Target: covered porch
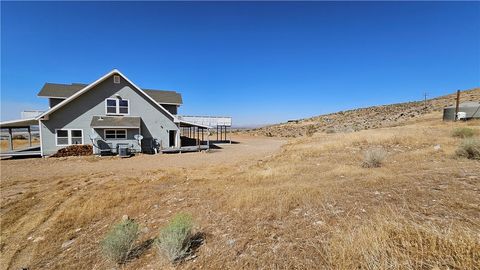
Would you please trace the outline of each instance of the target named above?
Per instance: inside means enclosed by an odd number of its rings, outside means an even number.
[[[178,124],[179,128],[180,138],[179,147],[171,147],[165,148],[160,151],[163,153],[173,153],[192,152],[208,150],[210,147],[210,139],[209,141],[210,130],[209,132],[210,127],[205,125],[201,125],[193,123],[186,121],[181,120]]]
[[[22,119],[0,122],[0,126],[2,138],[2,144],[0,156],[4,157],[13,156],[41,156],[40,140],[40,136],[38,132],[38,126],[39,122],[34,118],[28,118],[26,119]],[[7,141],[6,145],[3,144]]]
[[[120,148],[127,148],[129,153],[137,153],[142,151],[141,134],[141,117],[128,117],[124,116],[120,117],[116,116],[93,116],[90,125],[92,129],[92,133],[89,138],[92,142],[94,150],[94,154],[107,155],[111,155],[118,154]]]

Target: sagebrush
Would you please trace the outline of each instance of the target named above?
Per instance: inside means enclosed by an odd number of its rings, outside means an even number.
[[[452,135],[453,137],[466,138],[473,137],[475,134],[475,130],[474,130],[470,128],[463,127],[461,128],[457,128],[452,131]]]
[[[115,224],[111,230],[107,234],[101,243],[102,251],[105,257],[111,261],[119,264],[124,263],[127,259],[130,253],[139,234],[139,226],[134,220],[128,219]]]
[[[381,167],[386,157],[387,153],[384,149],[380,148],[373,148],[365,151],[364,158],[362,166],[368,168],[374,168]]]
[[[456,155],[460,157],[464,157],[469,159],[480,160],[480,140],[471,138],[469,139],[464,139],[457,149],[456,151]]]
[[[316,129],[314,125],[309,125],[307,128],[306,132],[306,136],[310,137],[314,135],[316,131]]]
[[[175,262],[189,255],[190,249],[192,242],[192,236],[193,220],[190,214],[180,213],[175,216],[160,232],[160,234],[156,242],[160,254],[165,255],[171,262]]]

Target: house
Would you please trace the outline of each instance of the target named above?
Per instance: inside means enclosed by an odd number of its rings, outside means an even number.
[[[79,144],[88,144],[93,145],[94,153],[98,154],[104,151],[111,151],[116,154],[120,147],[127,148],[133,152],[155,153],[162,150],[181,149],[185,144],[183,137],[194,137],[197,146],[205,142],[204,133],[210,126],[188,121],[177,115],[178,107],[182,105],[182,98],[180,94],[174,91],[153,90],[140,88],[119,71],[114,69],[90,84],[57,84],[49,83],[45,84],[38,94],[39,97],[48,98],[50,108],[33,118],[2,122],[0,127],[9,129],[10,137],[12,133],[11,129],[25,127],[35,124],[39,125],[40,139],[40,155],[47,156],[55,153],[60,149],[70,145]]]

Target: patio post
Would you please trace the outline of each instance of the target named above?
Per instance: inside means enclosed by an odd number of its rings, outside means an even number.
[[[13,141],[12,128],[8,128],[9,140],[9,150],[12,151],[13,151]]]
[[[32,147],[32,139],[31,128],[29,125],[27,128],[28,132],[29,142],[29,147]]]

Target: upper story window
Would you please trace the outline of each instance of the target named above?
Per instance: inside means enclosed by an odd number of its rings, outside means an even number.
[[[120,82],[120,76],[116,75],[114,75],[114,82],[115,84],[119,84]]]
[[[106,104],[106,114],[129,115],[129,100],[113,98],[109,98],[105,100]]]

